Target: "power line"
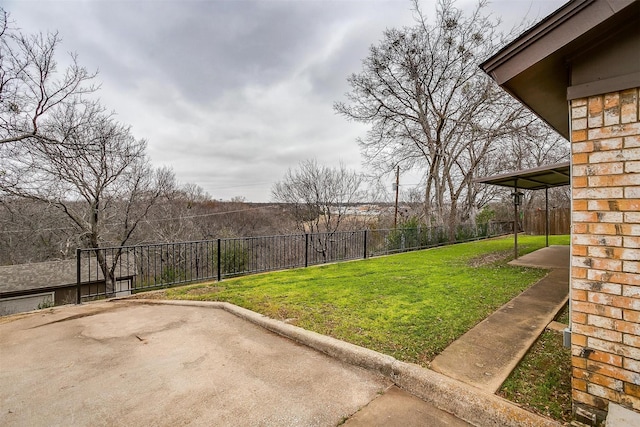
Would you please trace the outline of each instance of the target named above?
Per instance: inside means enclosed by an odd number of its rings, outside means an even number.
[[[161,222],[206,217],[245,212],[277,207],[273,205],[267,205],[269,206],[264,206],[253,208],[220,212],[215,212],[204,214],[193,215],[169,218],[154,219],[146,220],[147,223],[156,222]],[[0,231],[0,234],[12,234],[30,232],[58,231],[67,230],[75,230],[75,227],[54,227],[50,228],[45,228],[33,230],[32,229],[12,230],[4,230]],[[106,223],[107,226],[119,225],[123,224],[123,222]]]

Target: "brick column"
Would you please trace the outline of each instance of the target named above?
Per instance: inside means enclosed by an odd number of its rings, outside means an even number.
[[[639,88],[571,100],[572,194],[572,260],[571,264],[572,344],[572,392],[575,410],[596,415],[601,421],[611,401],[634,410],[640,410],[640,153]]]

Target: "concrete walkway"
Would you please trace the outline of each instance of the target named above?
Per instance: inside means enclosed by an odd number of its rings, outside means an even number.
[[[486,392],[495,393],[535,341],[566,303],[568,299],[569,283],[569,246],[550,246],[519,258],[511,262],[512,265],[553,269],[548,275],[499,309],[448,347],[432,361],[431,368],[445,375],[476,387]]]

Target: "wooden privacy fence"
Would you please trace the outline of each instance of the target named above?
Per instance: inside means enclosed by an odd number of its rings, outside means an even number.
[[[549,210],[549,235],[559,235],[570,234],[571,212],[569,208],[555,208]],[[524,212],[524,233],[532,235],[545,235],[545,209],[536,209],[534,210],[528,210]]]

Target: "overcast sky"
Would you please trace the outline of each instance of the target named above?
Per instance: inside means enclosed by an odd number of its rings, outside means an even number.
[[[385,28],[406,26],[414,23],[409,0],[268,0],[256,1],[234,0],[95,1],[63,0],[36,1],[24,0],[3,0],[2,5],[23,32],[58,31],[63,40],[59,54],[77,52],[80,63],[90,70],[99,70],[98,80],[102,85],[98,95],[107,108],[116,112],[119,120],[132,126],[133,135],[148,140],[148,152],[154,165],[172,166],[180,183],[197,183],[216,199],[229,199],[238,195],[257,202],[269,201],[271,186],[300,161],[313,158],[324,164],[336,165],[341,161],[352,169],[365,170],[356,140],[366,132],[365,125],[352,123],[334,113],[332,103],[342,100],[349,88],[345,80],[350,73],[358,72],[369,47],[379,41]],[[564,4],[563,0],[496,0],[490,4],[490,11],[510,26],[524,19],[538,20]],[[433,16],[435,0],[423,0],[423,10]],[[418,178],[414,175],[403,182],[404,188],[417,183]],[[456,4],[463,9],[474,4],[473,0],[460,0]]]

